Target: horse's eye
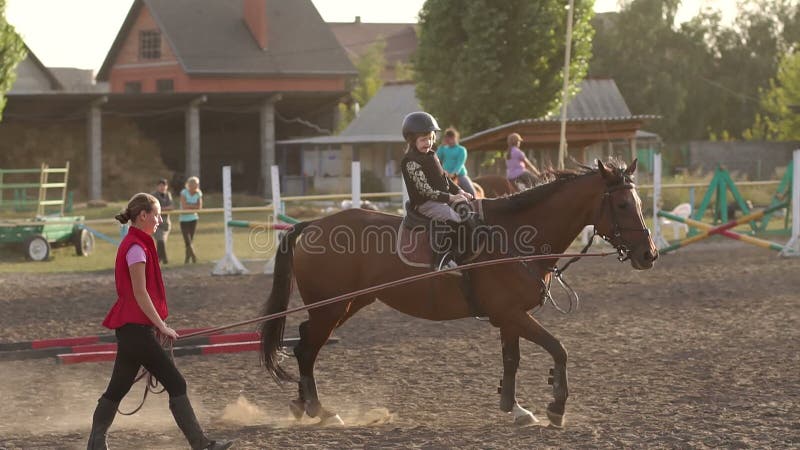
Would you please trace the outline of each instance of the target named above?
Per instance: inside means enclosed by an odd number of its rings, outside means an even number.
[[[623,209],[623,210],[628,208],[629,204],[626,202],[622,202],[624,203],[620,203],[618,206],[619,209]]]

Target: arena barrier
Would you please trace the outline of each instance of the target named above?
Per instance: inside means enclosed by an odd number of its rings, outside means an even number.
[[[3,343],[0,352],[0,361],[13,361],[51,358],[55,357],[61,362],[67,364],[79,362],[108,361],[113,360],[116,354],[117,346],[114,334],[93,336],[49,339],[35,341],[8,343]],[[257,332],[232,333],[205,335],[197,335],[180,340],[180,347],[176,347],[176,356],[199,354],[228,353],[256,350],[261,339]],[[178,334],[185,335],[206,331],[208,328],[178,330]],[[297,338],[287,338],[284,342],[284,346],[292,346],[296,344]]]
[[[800,188],[796,187],[800,168],[800,150],[796,150],[793,157],[794,161],[788,167],[794,171],[793,179],[792,200],[792,237],[789,243],[785,246],[744,234],[735,232],[731,228],[748,223],[753,223],[757,220],[770,215],[774,212],[789,206],[788,202],[772,205],[762,211],[750,213],[748,210],[743,217],[718,225],[708,224],[695,219],[681,217],[659,209],[662,183],[662,162],[660,152],[654,155],[653,172],[654,176],[653,195],[653,232],[654,240],[661,253],[667,253],[714,235],[720,235],[731,239],[740,240],[764,248],[779,251],[783,256],[791,253],[792,245],[797,246],[798,227],[800,223],[798,216],[800,205]],[[696,230],[703,230],[696,234],[692,235],[672,245],[664,238],[661,226],[660,217],[662,217],[691,226]],[[795,249],[793,253],[799,253]]]

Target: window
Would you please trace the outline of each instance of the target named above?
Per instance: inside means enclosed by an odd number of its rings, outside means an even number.
[[[161,59],[161,39],[160,32],[155,30],[151,30],[147,31],[139,31],[139,59]]]
[[[157,79],[156,82],[156,92],[174,92],[174,84],[172,79]]]
[[[124,87],[124,93],[141,93],[142,91],[142,86],[141,82],[136,81],[134,82],[125,82]]]

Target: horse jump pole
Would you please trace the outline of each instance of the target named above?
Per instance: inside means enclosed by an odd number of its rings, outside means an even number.
[[[792,230],[790,239],[784,247],[780,255],[786,257],[795,257],[800,256],[800,149],[796,149],[793,153],[793,166],[792,195]]]
[[[222,259],[217,262],[211,273],[214,275],[220,275],[245,274],[249,272],[238,259],[235,255],[233,249],[233,238],[231,228],[229,224],[232,219],[231,178],[231,169],[229,165],[222,168],[223,188],[224,224],[225,248],[225,254]]]
[[[784,247],[780,245],[764,240],[731,231],[730,229],[742,224],[755,220],[769,213],[787,206],[785,202],[784,204],[776,205],[759,212],[752,213],[718,226],[711,225],[692,219],[685,218],[663,211],[657,212],[658,216],[663,217],[676,221],[704,230],[702,233],[685,239],[677,243],[659,250],[660,253],[667,253],[717,234],[733,239],[749,243],[764,248],[778,251],[782,251]]]
[[[273,217],[273,223],[236,220],[232,220],[232,198],[230,166],[224,166],[222,170],[223,180],[223,204],[225,247],[225,256],[219,260],[212,271],[212,275],[222,275],[245,274],[249,272],[235,256],[233,248],[233,237],[231,228],[237,227],[254,229],[261,228],[278,231],[289,229],[291,226],[277,222],[281,220],[290,224],[298,222],[280,213],[281,208],[278,166],[271,166],[272,177]],[[264,272],[269,273],[271,263],[268,262]],[[258,211],[265,210],[262,206]]]

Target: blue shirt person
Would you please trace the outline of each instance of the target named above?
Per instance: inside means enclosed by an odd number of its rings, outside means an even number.
[[[445,131],[443,143],[436,151],[436,155],[439,159],[443,168],[449,177],[456,178],[458,185],[465,191],[475,196],[475,191],[467,172],[465,165],[467,158],[467,149],[458,143],[459,137],[459,133],[455,128],[451,127]]]

